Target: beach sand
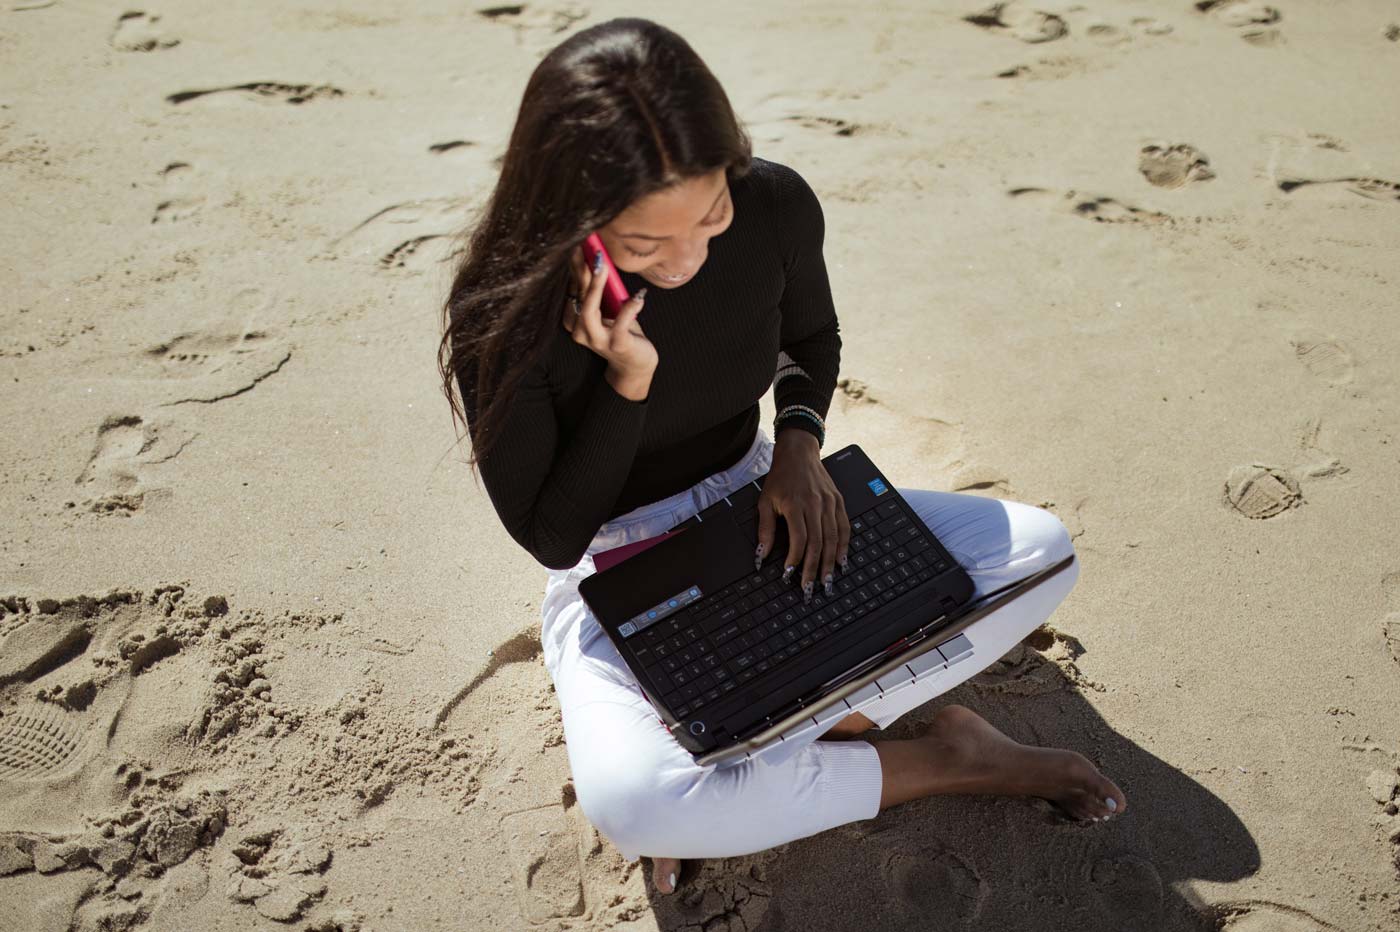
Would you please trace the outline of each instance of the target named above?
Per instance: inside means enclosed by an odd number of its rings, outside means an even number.
[[[1400,557],[1394,545],[1400,520],[1400,12],[1378,1],[1012,3],[581,5],[168,3],[138,9],[78,0],[6,0],[0,14],[0,177],[5,193],[0,341],[0,930],[605,930],[1400,930]],[[757,855],[702,863],[671,898],[589,826],[572,794],[559,715],[536,637],[545,571],[507,537],[454,436],[433,363],[454,238],[489,191],[530,70],[570,30],[641,12],[680,32],[718,74],[762,156],[797,168],[820,195],[844,351],[826,451],[859,441],[899,485],[1011,498],[1052,509],[1075,536],[1083,576],[1045,630],[971,681],[895,724],[887,737],[912,736],[941,703],[964,702],[1018,740],[1080,750],[1122,787],[1131,810],[1105,825],[1067,824],[1034,799],[931,798]]]

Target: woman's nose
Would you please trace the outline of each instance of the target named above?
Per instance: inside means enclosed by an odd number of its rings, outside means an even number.
[[[691,273],[698,269],[706,257],[707,241],[702,241],[698,243],[678,246],[670,258],[668,265],[671,274],[675,275]]]

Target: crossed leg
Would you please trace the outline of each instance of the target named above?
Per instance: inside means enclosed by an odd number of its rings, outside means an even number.
[[[1120,789],[1076,752],[1020,745],[965,707],[950,705],[938,711],[925,734],[910,740],[871,743],[847,740],[875,726],[881,728],[953,685],[945,678],[895,691],[834,725],[813,745],[783,767],[753,762],[727,770],[700,771],[658,723],[605,638],[588,637],[581,650],[594,674],[604,674],[612,690],[631,691],[625,704],[640,706],[620,716],[621,692],[610,702],[594,687],[579,691],[556,676],[575,782],[584,811],[626,853],[651,851],[691,857],[726,856],[770,847],[910,800],[936,794],[981,793],[1041,796],[1078,818],[1099,819],[1127,809]],[[1073,552],[1067,532],[1055,516],[1034,506],[968,495],[901,488],[902,495],[972,577],[980,594],[1027,576]],[[979,621],[979,629],[1016,632],[1009,642],[976,637],[977,656],[962,679],[1001,655],[1051,614],[1077,578],[1078,562],[1071,569]],[[670,892],[680,872],[678,857],[653,857],[653,879],[660,892]],[[874,774],[869,753],[879,762]],[[751,810],[750,819],[733,816]]]

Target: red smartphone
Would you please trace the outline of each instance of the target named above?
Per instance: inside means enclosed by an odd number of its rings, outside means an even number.
[[[584,258],[591,270],[597,254],[603,255],[607,276],[601,301],[601,312],[604,317],[613,318],[618,314],[623,304],[629,299],[629,295],[612,260],[596,231],[588,236],[583,245]]]

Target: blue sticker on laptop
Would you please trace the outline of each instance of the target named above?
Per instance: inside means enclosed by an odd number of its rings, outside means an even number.
[[[873,492],[878,496],[884,494],[888,489],[884,482],[879,478],[868,481],[868,485]]]

